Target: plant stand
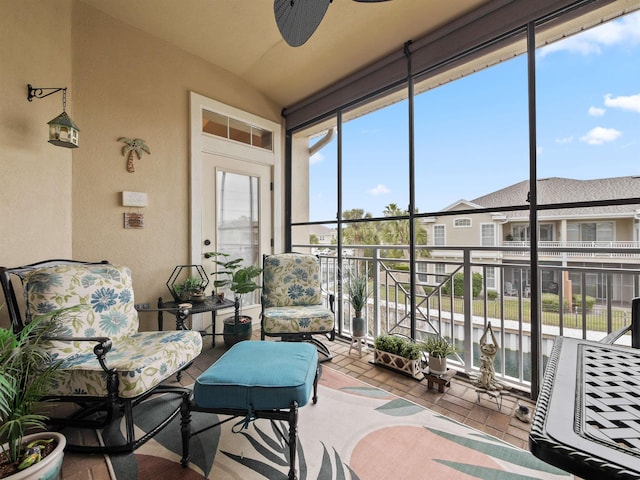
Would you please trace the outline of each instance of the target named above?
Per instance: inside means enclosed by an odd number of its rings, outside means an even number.
[[[476,388],[477,399],[477,403],[480,403],[482,393],[486,395],[495,401],[499,411],[501,411],[502,403],[502,398],[503,392],[499,390],[489,390],[482,388]]]
[[[429,373],[429,368],[423,370],[424,377],[427,381],[427,388],[430,389],[437,385],[438,391],[440,393],[444,393],[446,387],[450,387],[450,382],[452,378],[456,375],[457,371],[453,369],[449,369],[443,374],[437,375]]]
[[[367,341],[366,337],[354,336],[353,335],[351,344],[349,350],[349,354],[351,354],[351,350],[355,347],[358,351],[358,355],[361,359],[363,348],[366,353],[368,350]]]

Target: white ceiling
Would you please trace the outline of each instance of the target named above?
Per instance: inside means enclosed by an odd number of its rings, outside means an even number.
[[[398,0],[376,3],[361,3],[350,0],[333,0],[317,30],[305,44],[296,48],[291,47],[283,40],[275,23],[272,0],[80,0],[111,16],[179,47],[244,79],[278,104],[287,107],[394,51],[401,50],[406,40],[414,40],[487,2],[488,0]]]

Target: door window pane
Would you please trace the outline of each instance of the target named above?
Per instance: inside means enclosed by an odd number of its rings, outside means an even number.
[[[259,181],[258,177],[240,174],[219,170],[217,174],[216,191],[217,204],[216,215],[217,219],[216,251],[230,254],[229,260],[242,258],[245,265],[260,265],[259,252]],[[248,304],[258,303],[253,295],[243,295],[243,303]]]

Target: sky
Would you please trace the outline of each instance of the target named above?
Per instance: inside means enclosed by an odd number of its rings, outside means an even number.
[[[539,49],[536,54],[537,130],[536,147],[538,178],[559,177],[586,179],[640,175],[640,12],[636,12]],[[520,56],[421,94],[415,97],[415,157],[416,203],[419,212],[440,211],[461,199],[471,200],[529,178],[529,147],[526,56]],[[343,124],[343,210],[361,208],[375,216],[382,216],[385,206],[394,203],[404,210],[409,205],[408,128],[407,100]],[[337,155],[335,139],[310,159],[310,221],[334,220],[337,212],[336,191]]]

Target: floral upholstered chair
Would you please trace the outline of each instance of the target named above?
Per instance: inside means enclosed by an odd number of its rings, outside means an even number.
[[[96,452],[101,451],[130,451],[138,447],[167,424],[179,412],[181,401],[168,417],[159,418],[157,427],[136,440],[133,428],[133,406],[155,393],[172,393],[181,396],[182,402],[188,405],[189,390],[178,386],[162,385],[166,380],[188,366],[201,352],[202,340],[200,334],[189,330],[158,332],[139,332],[130,268],[110,264],[55,260],[10,269],[0,268],[0,277],[14,331],[19,332],[26,323],[39,319],[46,322],[55,317],[57,326],[55,335],[49,340],[49,352],[53,360],[61,362],[59,379],[49,388],[48,399],[75,403],[80,409],[73,418],[55,419],[60,424],[95,428],[105,426],[123,413],[126,421],[126,438],[123,444],[109,447],[88,447],[68,444],[71,450]],[[24,301],[17,299],[16,288],[19,284],[24,293]]]
[[[333,356],[324,343],[312,337],[314,335],[325,335],[330,341],[335,339],[334,294],[325,295],[330,308],[323,304],[323,292],[321,288],[320,263],[318,257],[310,254],[292,253],[282,253],[271,255],[265,255],[263,261],[263,275],[261,329],[261,336],[264,341],[265,336],[279,337],[285,340],[300,340],[314,343],[323,357],[321,360],[328,360]]]

